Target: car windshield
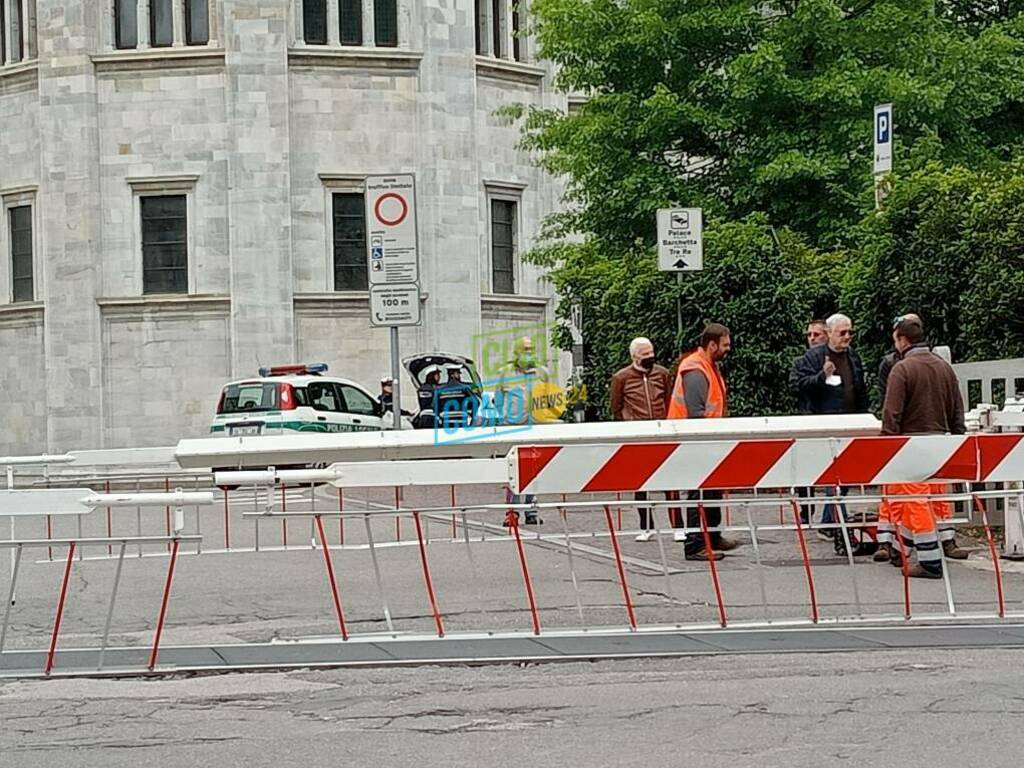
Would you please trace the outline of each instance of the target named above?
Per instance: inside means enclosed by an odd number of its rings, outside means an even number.
[[[242,413],[275,410],[279,408],[278,399],[278,386],[274,383],[255,383],[232,384],[224,388],[218,414]]]

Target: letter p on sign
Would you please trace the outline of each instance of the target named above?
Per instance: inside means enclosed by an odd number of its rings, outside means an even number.
[[[876,106],[874,110],[874,158],[873,171],[875,175],[883,174],[892,171],[892,147],[893,109],[891,104]]]

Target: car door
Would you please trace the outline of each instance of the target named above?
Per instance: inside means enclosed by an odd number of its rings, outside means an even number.
[[[315,414],[316,424],[311,426],[313,430],[323,432],[345,432],[352,431],[353,427],[350,417],[344,410],[343,402],[336,384],[329,381],[317,381],[308,383],[306,387],[309,403]]]
[[[378,404],[369,393],[362,389],[349,384],[339,384],[343,407],[353,426],[356,431],[380,430],[385,426],[381,417],[381,410]]]

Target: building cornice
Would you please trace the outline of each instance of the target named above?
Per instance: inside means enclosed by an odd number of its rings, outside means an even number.
[[[423,57],[423,52],[388,48],[343,48],[300,47],[288,49],[289,66],[318,67],[329,67],[414,72],[418,70]]]
[[[197,295],[179,294],[152,294],[143,296],[97,298],[96,303],[104,316],[138,317],[150,312],[175,312],[186,311],[190,313],[206,311],[227,316],[231,308],[231,299],[228,295],[206,294]]]
[[[225,52],[223,48],[189,47],[176,48],[154,48],[139,50],[133,49],[94,55],[90,57],[97,73],[110,72],[169,69],[203,67],[223,67],[225,62]]]
[[[0,325],[7,325],[14,324],[25,321],[30,321],[34,324],[43,322],[44,313],[44,304],[41,302],[19,302],[0,305]]]
[[[38,86],[38,60],[33,60],[25,62],[0,67],[0,94],[10,93],[29,88],[33,86]]]
[[[476,55],[475,60],[477,77],[515,82],[535,86],[542,84],[547,72],[543,67],[524,63]]]

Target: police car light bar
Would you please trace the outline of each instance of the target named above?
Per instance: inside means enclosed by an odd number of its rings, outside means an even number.
[[[305,374],[316,375],[328,371],[328,365],[325,363],[311,363],[307,364],[297,364],[277,366],[259,368],[258,372],[261,377],[267,377],[287,375],[300,375]]]

